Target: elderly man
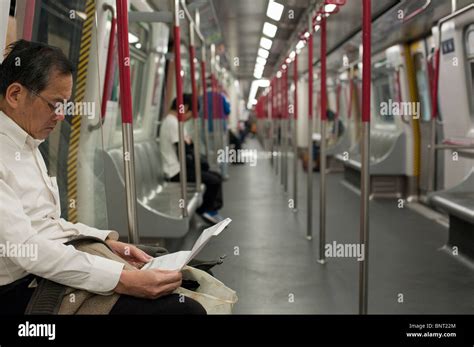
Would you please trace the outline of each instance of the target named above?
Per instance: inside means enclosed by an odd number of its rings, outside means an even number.
[[[33,295],[41,286],[42,282],[54,283],[68,289],[61,302],[62,312],[69,312],[66,293],[87,294],[86,298],[93,303],[95,308],[107,302],[97,313],[114,314],[206,313],[200,304],[190,299],[184,300],[172,292],[182,284],[181,272],[154,270],[143,271],[138,268],[152,258],[133,245],[117,242],[118,234],[113,231],[99,230],[79,223],[73,224],[61,219],[58,189],[54,178],[49,176],[38,147],[64,117],[56,112],[55,104],[71,97],[73,82],[73,66],[59,49],[42,44],[22,40],[12,43],[0,69],[0,246],[38,250],[34,256],[18,253],[0,255],[0,312],[10,314],[24,313]],[[103,245],[103,249],[96,253],[82,251],[71,241],[82,238],[88,240],[97,240],[98,245]],[[72,312],[91,313],[76,307]],[[107,250],[113,255],[107,257]]]

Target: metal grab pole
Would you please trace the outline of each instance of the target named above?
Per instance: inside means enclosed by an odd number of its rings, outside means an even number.
[[[271,165],[273,166],[275,161],[274,154],[275,153],[274,148],[274,126],[275,128],[274,121],[274,115],[275,111],[274,102],[274,79],[272,79],[270,86],[270,93],[269,91],[270,97],[269,95],[270,103],[270,118],[269,116],[270,122],[270,137]]]
[[[321,120],[321,131],[320,154],[320,215],[319,254],[319,263],[323,264],[326,262],[325,257],[326,229],[326,139],[327,117],[327,79],[326,81],[327,71],[326,67],[327,65],[326,57],[327,49],[327,32],[326,17],[323,15],[321,19],[320,28],[321,26],[321,58],[320,56],[321,64],[321,100],[320,104],[321,108],[320,116]]]
[[[106,68],[104,80],[103,96],[102,97],[101,112],[102,122],[104,121],[106,113],[107,102],[112,88],[113,81],[112,76],[114,69],[114,63],[113,58],[115,42],[116,28],[117,21],[115,15],[115,11],[113,7],[107,4],[103,4],[103,9],[111,12],[112,16],[110,32],[108,49],[107,54]]]
[[[428,193],[435,190],[436,172],[435,168],[436,158],[436,123],[438,112],[438,95],[439,67],[440,51],[438,47],[434,53],[433,59],[434,69],[434,74],[432,82],[431,99],[431,108],[432,112],[431,116],[430,133],[430,142],[428,164],[429,175],[428,176]]]
[[[174,53],[175,65],[176,92],[179,126],[179,150],[180,172],[181,196],[180,207],[181,205],[183,218],[188,216],[187,205],[187,174],[185,158],[184,126],[185,116],[183,101],[183,89],[181,71],[182,70],[181,65],[180,32],[179,15],[179,0],[174,0],[174,13],[175,17],[174,38],[174,45],[175,55]]]
[[[201,139],[198,122],[199,115],[198,114],[198,93],[197,89],[195,73],[196,56],[195,45],[194,25],[191,21],[190,26],[190,49],[189,47],[190,55],[190,68],[192,91],[192,108],[194,127],[195,140],[194,143],[194,157],[195,167],[196,185],[196,189],[199,193],[201,191],[202,177],[201,169],[200,152],[200,147]]]
[[[298,108],[298,54],[296,54],[294,60],[294,81],[295,87],[294,91],[293,122],[293,150],[294,154],[293,161],[293,206],[294,206],[293,210],[296,212],[298,208],[298,151],[297,130]]]
[[[288,158],[288,66],[283,73],[283,133],[283,156],[282,179],[284,188],[284,192],[287,193],[288,191]]]
[[[217,152],[219,144],[218,139],[218,126],[217,121],[218,113],[217,109],[218,105],[217,94],[217,83],[215,74],[216,72],[216,57],[215,46],[213,43],[211,46],[211,75],[212,97],[213,97],[212,102],[212,120],[213,128],[212,126],[213,140],[213,146],[216,164],[218,156]]]
[[[206,71],[206,52],[204,44],[202,47],[201,76],[202,78],[203,102],[203,121],[205,141],[206,158],[208,163],[212,162],[211,161],[210,157],[209,130],[209,121],[208,98],[207,88]]]
[[[128,4],[126,0],[116,0],[118,37],[119,73],[121,92],[122,133],[123,139],[124,171],[126,195],[127,214],[128,222],[129,242],[136,245],[140,242],[137,223],[135,173],[134,147],[133,134],[133,120],[131,91],[130,68],[130,58],[128,32]]]
[[[307,239],[312,241],[312,225],[313,221],[312,208],[313,190],[312,186],[313,180],[313,148],[312,144],[313,126],[313,35],[312,16],[310,12],[308,20],[309,20],[309,26],[308,30],[309,34],[308,43],[308,157],[307,180]]]
[[[361,199],[360,224],[360,242],[363,246],[364,256],[359,266],[359,314],[367,314],[368,308],[368,273],[369,239],[369,203],[370,181],[370,134],[371,106],[371,0],[363,0],[363,27],[362,31],[363,51],[363,76],[362,99],[362,115],[363,129],[362,140]]]

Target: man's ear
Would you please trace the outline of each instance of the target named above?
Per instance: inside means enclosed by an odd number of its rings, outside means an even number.
[[[7,89],[5,95],[5,100],[11,108],[16,109],[19,105],[21,101],[22,95],[25,91],[24,87],[21,84],[17,83],[12,83]]]

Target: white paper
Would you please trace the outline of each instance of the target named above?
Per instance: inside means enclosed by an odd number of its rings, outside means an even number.
[[[182,251],[165,255],[160,257],[155,258],[144,266],[143,265],[142,270],[152,269],[173,270],[180,270],[192,260],[200,252],[213,236],[217,236],[229,225],[232,220],[228,218],[211,227],[204,230],[194,245],[191,251]]]

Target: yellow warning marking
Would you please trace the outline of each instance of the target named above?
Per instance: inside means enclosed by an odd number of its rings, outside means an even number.
[[[73,115],[69,140],[69,146],[67,166],[68,207],[68,220],[73,223],[78,222],[77,203],[77,164],[80,141],[81,115]],[[93,24],[93,20],[95,16],[95,0],[87,0],[86,7],[86,19],[83,24],[82,31],[78,65],[75,95],[75,102],[82,102],[85,95],[85,89],[87,78]]]

